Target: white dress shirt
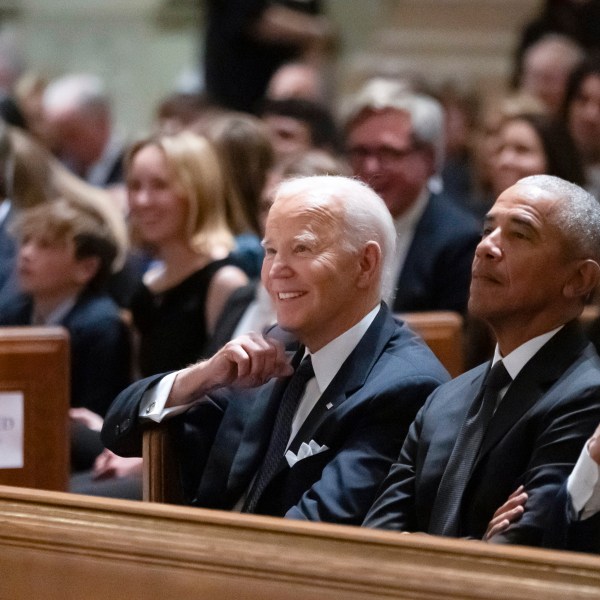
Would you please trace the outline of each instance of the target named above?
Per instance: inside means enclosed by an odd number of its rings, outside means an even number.
[[[551,331],[531,339],[515,349],[505,357],[501,356],[498,346],[496,346],[492,363],[492,367],[497,361],[502,360],[507,371],[513,381],[522,369],[529,361],[563,326],[561,326]],[[502,400],[509,386],[508,385],[499,392],[499,401]]]
[[[429,190],[425,187],[417,198],[413,205],[399,217],[394,220],[396,232],[396,248],[391,267],[391,271],[395,274],[394,279],[394,286],[396,285],[406,259],[411,244],[413,240],[417,225],[427,206],[429,199]],[[389,295],[384,299],[389,306],[393,306],[393,302],[396,294],[395,286]]]
[[[590,457],[586,443],[573,470],[568,479],[567,488],[571,501],[575,515],[578,520],[584,520],[594,515],[600,511],[600,466]]]

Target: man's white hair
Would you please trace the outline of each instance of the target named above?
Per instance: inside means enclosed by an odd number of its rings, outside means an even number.
[[[51,111],[96,109],[109,110],[110,102],[103,80],[95,75],[82,73],[66,75],[52,81],[43,92],[43,105],[46,110]]]
[[[357,179],[341,176],[324,175],[292,178],[283,181],[276,190],[274,203],[283,198],[298,196],[320,203],[332,199],[340,200],[343,206],[342,239],[346,249],[351,252],[358,252],[369,241],[377,241],[382,253],[382,263],[379,292],[382,297],[388,297],[394,285],[394,275],[392,267],[392,261],[395,253],[396,239],[395,227],[389,211],[382,198],[367,185]]]

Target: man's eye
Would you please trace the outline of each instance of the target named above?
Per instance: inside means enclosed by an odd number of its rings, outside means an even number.
[[[302,253],[308,251],[308,247],[307,246],[302,244],[299,244],[294,247],[294,251],[297,253]]]
[[[484,238],[491,234],[491,232],[494,230],[490,227],[487,227],[482,230],[482,232],[481,237]]]

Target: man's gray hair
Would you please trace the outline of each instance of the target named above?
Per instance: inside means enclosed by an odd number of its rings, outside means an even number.
[[[394,276],[392,265],[396,243],[396,233],[394,223],[387,207],[379,195],[367,185],[356,179],[342,176],[324,176],[294,177],[283,181],[276,190],[275,201],[281,197],[299,196],[321,202],[325,199],[339,199],[344,207],[342,240],[346,250],[356,252],[362,249],[367,242],[374,241],[379,244],[382,254],[382,265],[379,290],[382,297],[388,297],[394,285]]]
[[[432,97],[412,91],[405,81],[381,78],[375,78],[370,80],[353,96],[348,99],[342,109],[342,119],[346,130],[350,129],[355,121],[365,114],[390,109],[407,113],[410,117],[415,143],[430,146],[434,152],[436,171],[439,173],[443,165],[444,159],[445,134],[444,115],[443,109],[440,103]]]
[[[533,185],[561,199],[554,208],[552,214],[553,223],[561,232],[568,247],[577,257],[594,259],[600,263],[600,204],[591,194],[579,186],[561,178],[549,175],[533,175],[518,180],[517,185]]]
[[[46,110],[56,111],[65,109],[106,111],[110,111],[110,99],[102,79],[95,75],[82,73],[66,75],[52,81],[45,90],[43,96],[43,105]]]

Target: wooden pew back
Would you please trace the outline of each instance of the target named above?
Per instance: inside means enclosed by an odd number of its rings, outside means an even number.
[[[321,600],[447,599],[494,600],[540,599],[547,600],[588,600],[600,598],[600,557],[519,547],[487,545],[483,542],[410,535],[343,526],[118,500],[95,498],[15,488],[0,488],[0,597],[14,600],[39,599],[138,600],[205,598],[211,600],[305,600],[312,597]]]
[[[24,461],[23,468],[0,468],[0,484],[30,487],[52,490],[67,490],[69,467],[69,443],[68,414],[70,390],[69,367],[69,340],[67,331],[60,327],[0,327],[0,392],[23,392],[23,408],[24,436],[23,443]],[[3,408],[0,402],[0,415]]]
[[[426,311],[424,312],[415,312],[399,313],[397,316],[408,324],[411,329],[421,336],[453,378],[459,375],[465,370],[464,357],[463,326],[464,322],[463,318],[459,313],[451,311]]]

